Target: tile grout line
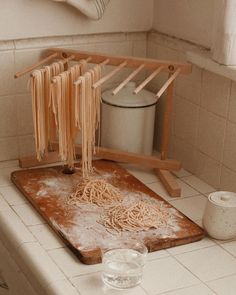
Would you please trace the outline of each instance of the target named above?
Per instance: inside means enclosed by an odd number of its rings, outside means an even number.
[[[146,295],[150,295],[150,293],[148,293],[148,292],[142,285],[142,280],[140,284],[141,285],[139,285],[142,290],[143,290]]]
[[[188,270],[188,267],[187,267],[178,260],[175,258],[177,257],[170,255],[179,263],[189,272],[195,277],[204,285],[208,288],[208,287],[205,282],[200,279],[202,278],[200,278],[196,275],[193,273],[192,272],[189,268]],[[216,294],[215,291],[214,293]]]
[[[234,273],[232,274],[223,276],[219,278],[207,281],[207,283],[213,282],[218,280],[221,279],[222,279],[235,276],[236,274],[236,273]]]
[[[36,224],[38,225],[33,225],[27,226],[27,227],[33,236],[36,240],[48,254],[49,255],[48,251],[49,252],[50,250],[54,250],[66,248],[68,247],[66,245],[58,247],[47,249],[46,249],[34,233],[31,229],[33,227],[35,227],[41,225],[45,225],[43,224]],[[48,225],[47,223],[44,224]],[[51,230],[51,227],[50,228]]]
[[[191,272],[191,270],[189,269],[183,264],[179,261],[177,259],[174,255],[170,254],[171,257],[185,269],[190,273],[201,282],[203,281],[198,277],[198,276]],[[194,286],[198,284],[196,284],[191,285]]]
[[[216,292],[216,291],[211,288],[212,287],[207,285],[207,284],[204,284],[205,286],[211,290],[214,294],[219,295],[221,294],[217,293]]]
[[[220,244],[217,244],[221,249],[225,251],[229,254],[236,260],[236,257],[229,251],[222,246],[222,245],[228,243],[226,242],[222,244],[218,243]]]
[[[188,145],[190,145],[198,151],[212,160],[216,162],[220,163],[219,160],[216,159],[212,157],[212,156],[201,150],[196,146],[192,144],[188,143]],[[182,139],[182,138],[177,135],[174,136],[183,141],[186,141]],[[195,173],[191,173],[192,175],[197,177]],[[236,125],[236,123],[235,124],[234,122],[232,123]]]
[[[11,208],[17,216],[28,230],[29,230],[28,227],[31,226],[38,225],[47,224],[47,223],[36,210],[30,202],[26,203],[25,203],[17,205],[12,205],[10,206]],[[36,216],[43,220],[40,223],[28,225],[26,224],[25,223],[23,219],[18,213],[15,209],[14,207],[24,206],[27,205],[33,213],[33,214],[38,213],[34,216]],[[39,216],[36,215],[38,214]],[[32,209],[34,210],[31,210]]]
[[[179,197],[175,197],[167,200],[168,202],[179,201],[194,197],[203,196],[205,197],[205,195],[199,192],[196,192],[198,193],[190,196]]]
[[[233,84],[232,80],[230,80],[230,88],[228,96],[227,108],[226,117],[226,121],[223,136],[223,142],[221,158],[220,161],[221,159],[220,165],[221,163],[220,172],[220,176],[219,174],[220,182],[220,186],[221,188],[222,180],[222,169],[224,165],[224,159],[226,139],[227,129],[229,124],[229,120],[230,104],[230,100],[232,92],[232,88]]]
[[[190,253],[201,250],[202,249],[204,249],[214,247],[218,245],[216,244],[214,245],[212,245],[203,247],[196,249],[195,249],[188,251],[180,253],[174,254],[173,254],[168,251],[168,254],[169,252],[171,256],[175,257],[183,254]],[[187,245],[189,244],[184,244],[181,246]]]
[[[229,275],[225,275],[212,280],[209,280],[205,282],[201,280],[198,276],[192,273],[190,269],[189,269],[184,265],[183,265],[181,261],[178,260],[174,257],[176,256],[187,253],[191,252],[195,252],[193,251],[188,251],[190,252],[181,253],[174,256],[170,254],[171,256],[177,260],[177,262],[178,262],[184,267],[191,273],[199,279],[202,283],[208,287],[207,283],[209,282],[218,280],[224,278],[230,277],[236,275],[236,271],[235,269],[235,273],[233,273]],[[218,244],[212,246],[201,248],[203,249],[219,246]],[[224,249],[221,250],[225,250],[223,251],[228,252]],[[196,250],[200,250],[202,249],[198,249]],[[235,258],[234,256],[233,258]]]
[[[194,176],[198,178],[198,177],[193,174],[190,175],[181,177],[179,177],[175,175],[177,179],[178,179],[188,186],[196,191],[196,194],[188,196],[184,196],[179,198],[177,197],[172,198],[171,196],[167,196],[171,199],[165,199],[165,198],[161,196],[162,198],[168,202],[176,201],[188,198],[195,197],[200,195],[206,197],[205,195],[205,193],[203,193],[198,190],[190,184],[183,179],[183,178],[187,177]],[[147,183],[143,183],[148,186],[149,184],[153,184],[158,183],[156,184],[160,184],[162,183],[158,181],[158,182]],[[151,190],[157,194],[159,194],[160,193],[156,192],[149,187]],[[208,194],[212,192],[207,192],[206,194]],[[200,180],[202,181],[203,180],[199,179]],[[168,193],[167,190],[166,192]]]
[[[69,281],[78,293],[80,295],[81,295],[80,291],[77,289],[73,282],[69,279]]]
[[[197,284],[199,285],[194,285],[186,287],[180,288],[179,288],[165,292],[162,292],[154,295],[167,295],[173,293],[171,292],[178,290],[176,291],[187,290],[187,289],[192,287],[195,286],[199,286],[202,284]],[[218,295],[218,294],[213,291],[214,294]],[[207,285],[206,287],[208,287]]]
[[[65,273],[65,275],[72,284],[73,284],[72,281],[74,279],[79,279],[79,278],[88,276],[101,273],[102,271],[101,269],[100,271],[96,271],[87,273],[85,273],[78,275],[71,276],[71,277],[66,275]],[[60,269],[60,268],[58,265],[59,269]]]
[[[216,191],[217,190],[213,187],[211,188],[215,189],[213,191],[205,192],[204,193],[199,191],[199,190],[192,185],[187,182],[186,180],[182,179],[184,183],[188,184],[189,186],[197,191],[201,194],[203,195],[205,194],[209,194]],[[204,181],[200,179],[200,178],[193,174],[192,176],[194,176],[198,179],[205,184],[209,186],[212,186],[208,184]],[[190,176],[185,176],[187,177],[183,177],[186,178]]]

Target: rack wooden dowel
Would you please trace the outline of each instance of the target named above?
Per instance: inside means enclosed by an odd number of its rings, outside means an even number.
[[[59,151],[51,151],[46,155],[45,155],[43,159],[40,162],[38,161],[36,156],[31,156],[23,157],[19,159],[19,164],[20,168],[28,168],[33,167],[46,165],[56,163],[61,162],[58,152]]]
[[[145,66],[145,64],[141,64],[138,68],[131,73],[123,82],[116,87],[112,93],[112,95],[116,95],[122,88],[123,90],[123,87],[137,75]]]
[[[95,84],[94,82],[93,88],[96,88],[100,86],[105,82],[111,78],[116,74],[123,68],[126,66],[127,62],[125,61],[122,63],[114,69],[114,70],[110,72],[98,81]]]
[[[177,77],[180,74],[181,70],[179,67],[169,78],[158,92],[156,95],[156,97],[160,98],[163,93],[164,93],[171,83],[173,83],[173,82]]]
[[[69,57],[62,60],[61,61],[65,66],[65,70],[69,69],[68,68],[68,62],[74,59],[74,56],[69,56]],[[46,71],[43,67],[43,69],[40,70],[44,72]],[[32,73],[30,74],[31,78],[34,74]]]
[[[58,53],[54,53],[50,55],[38,62],[31,66],[26,68],[22,71],[15,73],[14,77],[17,78],[18,78],[28,73],[29,73],[38,67],[50,61],[58,56]]]
[[[107,59],[102,62],[98,64],[102,66],[103,66],[108,64],[110,61],[110,59]]]
[[[74,55],[72,58],[72,56],[64,60],[62,61],[66,63],[67,61],[68,63],[68,59],[71,60],[75,59],[74,58]],[[57,82],[56,77],[53,77],[51,81],[52,85],[53,84]],[[92,60],[92,57],[89,57],[84,60],[87,62],[88,62]],[[75,83],[76,86],[77,81],[73,83]]]
[[[181,67],[181,74],[190,74],[192,66],[188,63],[179,62],[167,60],[161,60],[146,58],[142,58],[126,56],[117,56],[105,54],[86,52],[67,49],[59,48],[52,48],[49,52],[53,53],[57,52],[62,59],[64,55],[75,55],[75,61],[80,61],[78,60],[84,59],[90,56],[94,57],[93,58],[92,64],[98,64],[106,59],[110,59],[109,65],[114,66],[119,66],[122,62],[126,61],[127,63],[126,67],[135,69],[141,65],[141,64],[145,64],[145,68],[149,70],[156,70],[158,67],[163,66],[163,71],[168,73],[173,71]]]
[[[108,59],[107,59],[102,62],[98,64],[101,66],[103,66],[109,63],[110,60]],[[78,80],[74,82],[74,84],[75,86],[81,84],[81,79],[79,78]],[[88,60],[87,58],[86,61]]]
[[[162,71],[163,67],[161,66],[157,69],[149,76],[134,90],[134,94],[138,94],[149,82],[153,79]]]
[[[69,66],[68,62],[74,59],[75,57],[76,56],[72,55],[68,57],[67,57],[63,60],[62,61],[63,65],[64,63],[64,69],[67,70],[68,70]]]
[[[164,113],[163,124],[161,142],[161,149],[160,147],[161,155],[161,159],[165,161],[166,160],[168,156],[168,152],[169,138],[171,126],[171,121],[173,106],[173,98],[174,82],[173,75],[169,74],[169,79],[166,81],[169,81],[169,86],[167,83],[167,94],[164,101]],[[174,177],[171,173],[171,172],[166,170],[160,169],[154,169],[154,172],[161,181],[166,189],[170,196],[175,197],[180,197],[181,193],[181,189],[179,185]],[[164,85],[166,88],[165,84]]]
[[[92,61],[92,57],[89,57],[84,60],[87,62],[88,62]]]
[[[153,168],[157,168],[176,171],[180,169],[181,165],[179,161],[171,159],[167,159],[164,161],[159,158],[155,156],[151,156],[122,151],[120,150],[115,150],[102,147],[98,147],[100,148],[96,148],[97,151],[95,156],[103,159],[132,164],[140,165],[146,167]],[[21,158],[20,163],[20,168],[27,168],[35,166],[49,164],[60,161],[58,154],[58,152],[50,152],[40,163],[37,159],[36,156]],[[76,155],[82,155],[82,145],[75,145],[75,151]],[[58,142],[53,142],[51,147],[55,150],[58,150]]]

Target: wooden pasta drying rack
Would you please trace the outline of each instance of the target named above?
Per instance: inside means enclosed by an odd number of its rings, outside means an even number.
[[[48,56],[37,63],[15,74],[15,79],[23,75],[29,73],[38,67],[47,63],[55,59],[59,59],[64,61],[66,68],[69,61],[79,61],[83,59],[92,64],[108,65],[116,67],[105,75],[93,85],[93,88],[99,87],[119,72],[124,68],[130,68],[134,69],[130,75],[113,90],[113,95],[115,95],[130,81],[139,73],[143,70],[151,70],[152,72],[134,91],[135,94],[139,93],[149,82],[162,72],[168,73],[168,79],[160,89],[156,95],[157,99],[166,91],[164,116],[163,121],[163,128],[162,132],[160,156],[150,156],[105,148],[99,147],[96,156],[100,158],[121,162],[136,164],[153,168],[154,172],[161,181],[170,195],[175,198],[181,195],[181,189],[170,171],[178,171],[181,167],[181,163],[174,159],[167,158],[173,103],[173,91],[175,79],[181,74],[190,74],[192,69],[191,64],[164,60],[160,60],[122,56],[113,56],[102,54],[87,52],[79,52],[74,50],[53,48],[48,50]],[[20,167],[25,168],[54,163],[60,161],[57,150],[58,146],[58,142],[52,142],[52,149],[40,163],[35,156],[24,157],[19,159]],[[81,155],[81,147],[79,144],[76,148],[76,154]],[[74,83],[80,83],[79,79]]]

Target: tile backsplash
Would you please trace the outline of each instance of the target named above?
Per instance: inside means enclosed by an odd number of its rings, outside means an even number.
[[[214,187],[220,189],[236,191],[236,88],[236,83],[224,77],[205,70],[193,65],[193,70],[191,74],[187,76],[182,76],[177,79],[175,87],[174,102],[174,111],[170,142],[170,156],[181,160],[185,168]],[[148,36],[147,56],[155,58],[173,59],[182,61],[186,60],[186,52],[200,47],[193,44],[155,32],[151,32]],[[156,91],[161,84],[161,78],[157,78],[150,86],[151,89]],[[157,113],[157,117],[162,117],[163,105],[163,98],[158,102]],[[156,134],[160,134],[160,130],[157,119]],[[156,138],[156,148],[159,144],[158,138]]]
[[[170,143],[170,156],[182,160],[183,167],[216,188],[236,191],[236,82],[207,71],[193,65],[192,75],[178,77],[175,85],[174,106]],[[33,128],[31,110],[31,100],[27,86],[29,75],[14,80],[14,73],[36,62],[47,54],[46,49],[50,47],[62,47],[86,51],[95,51],[108,54],[127,55],[182,61],[186,61],[186,52],[197,47],[196,45],[152,31],[140,33],[122,33],[43,38],[0,42],[0,61],[1,65],[0,80],[0,161],[14,159],[34,153]],[[162,123],[164,96],[158,101],[155,137],[155,148],[158,148]],[[151,82],[149,89],[156,92],[166,78],[166,74],[162,74]],[[125,71],[110,82],[114,85],[127,75]]]

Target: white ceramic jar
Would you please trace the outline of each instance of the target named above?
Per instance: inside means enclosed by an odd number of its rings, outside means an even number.
[[[231,239],[236,237],[236,193],[223,191],[215,192],[209,195],[203,218],[203,226],[210,236],[216,239],[224,240]]]
[[[136,87],[135,82],[129,82],[116,96],[112,95],[113,89],[105,91],[102,95],[102,113],[101,136],[101,143],[103,147],[126,151],[136,153],[142,153],[148,155],[152,155],[155,115],[155,110],[157,99],[154,94],[146,90],[143,90],[136,95],[132,93]]]

